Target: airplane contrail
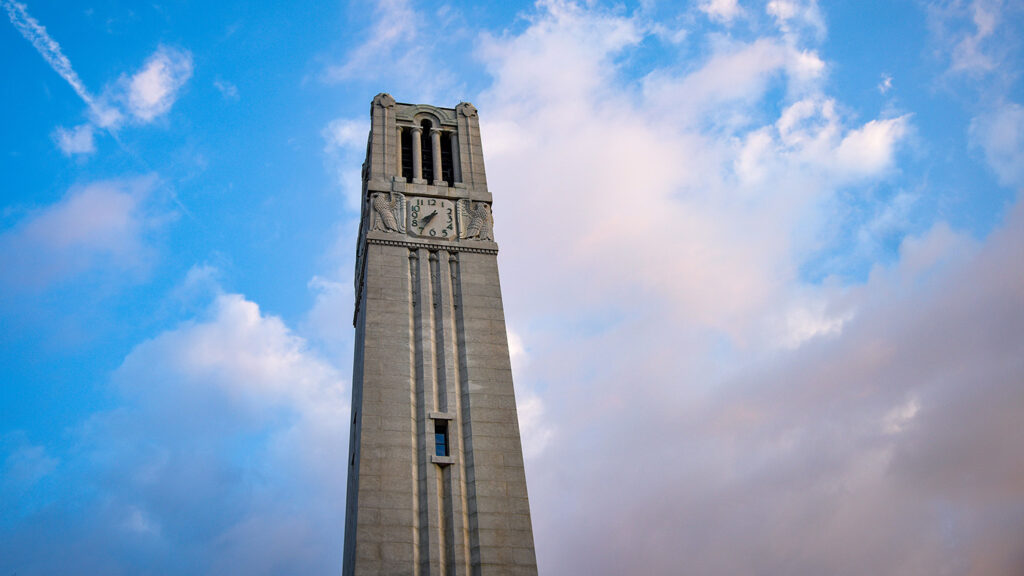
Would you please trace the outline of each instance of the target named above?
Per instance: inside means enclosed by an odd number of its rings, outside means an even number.
[[[93,98],[73,68],[68,58],[62,53],[60,45],[51,37],[43,26],[28,13],[25,5],[11,0],[0,0],[7,12],[12,23],[25,39],[29,41],[54,71],[58,73],[75,91],[97,116],[100,116],[100,111]]]

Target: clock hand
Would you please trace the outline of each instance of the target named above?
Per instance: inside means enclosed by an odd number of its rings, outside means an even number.
[[[422,232],[425,227],[437,214],[437,209],[435,211],[428,215],[424,217],[421,221],[422,223],[420,227],[420,232]]]

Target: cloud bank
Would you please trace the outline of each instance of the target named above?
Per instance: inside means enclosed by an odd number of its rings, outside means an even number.
[[[204,314],[135,347],[113,375],[112,392],[120,398],[119,408],[97,414],[76,431],[76,449],[60,460],[23,441],[7,460],[6,471],[20,471],[15,479],[5,474],[4,490],[31,491],[37,484],[35,500],[46,505],[12,514],[24,528],[0,537],[0,558],[23,574],[65,573],[70,566],[80,574],[329,573],[340,565],[340,536],[344,519],[345,476],[348,423],[347,386],[334,370],[276,317],[263,314],[257,305],[237,294],[217,293]]]
[[[922,573],[1019,574],[1024,568],[1019,542],[1024,541],[1023,433],[1014,423],[1024,401],[1019,377],[1024,371],[1024,274],[1016,256],[1024,246],[1024,213],[1018,205],[983,245],[937,221],[922,234],[904,237],[896,263],[876,266],[863,284],[831,278],[809,283],[799,270],[833,234],[829,227],[857,189],[868,190],[896,173],[915,122],[909,114],[855,120],[826,88],[828,65],[815,48],[827,31],[815,3],[771,2],[763,12],[776,29],[759,37],[714,43],[702,60],[683,69],[656,67],[631,84],[615,64],[654,33],[641,16],[544,2],[522,34],[484,39],[482,54],[495,83],[479,100],[508,313],[530,362],[517,366],[517,393],[530,400],[521,422],[526,447],[544,438],[527,462],[539,563],[553,574]],[[980,121],[976,131],[986,150],[1009,150],[1014,136],[990,132]],[[898,222],[905,196],[880,211]]]

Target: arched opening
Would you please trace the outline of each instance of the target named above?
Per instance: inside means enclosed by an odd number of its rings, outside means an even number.
[[[413,180],[413,158],[412,131],[407,127],[402,127],[400,140],[401,152],[401,176],[410,184]]]
[[[431,129],[431,123],[428,119],[421,122],[422,132],[420,136],[421,140],[422,170],[422,178],[429,182],[434,181],[433,150],[430,133]]]
[[[448,187],[454,186],[454,175],[453,152],[450,132],[441,132],[440,139],[441,164],[442,170],[441,179],[445,181]]]

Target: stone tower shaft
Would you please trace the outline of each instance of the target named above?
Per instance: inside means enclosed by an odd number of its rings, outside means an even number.
[[[452,575],[537,573],[529,508],[496,257],[498,249],[492,234],[491,195],[487,188],[477,112],[471,104],[462,103],[453,109],[398,103],[388,94],[379,94],[371,104],[371,126],[363,172],[363,199],[355,272],[355,348],[344,562],[345,575],[379,574]]]

